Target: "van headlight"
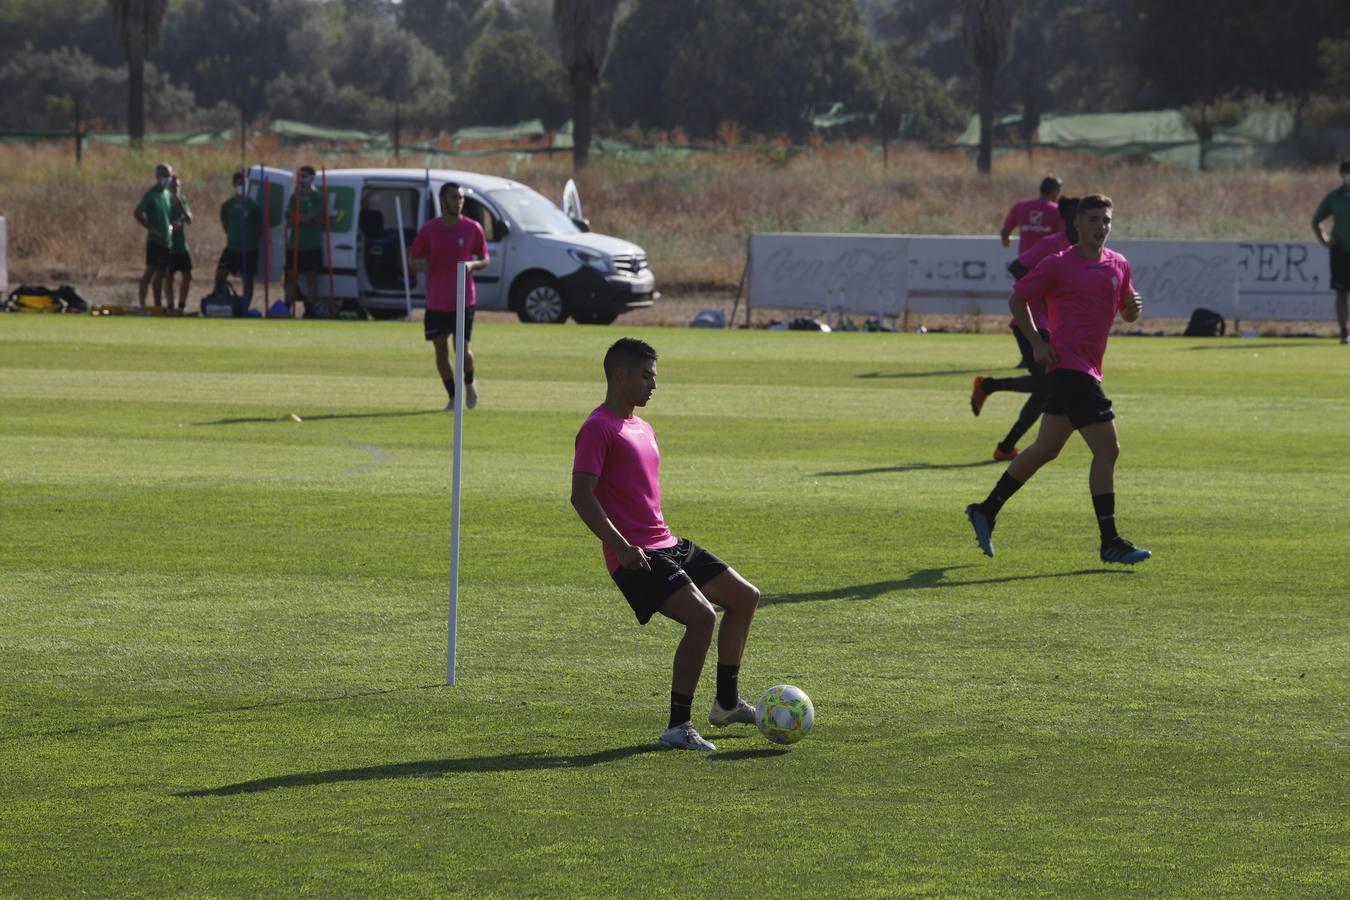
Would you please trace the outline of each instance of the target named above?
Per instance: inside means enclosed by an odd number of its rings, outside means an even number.
[[[614,271],[612,260],[607,256],[599,252],[583,249],[574,248],[568,250],[569,256],[581,265],[591,267],[603,273],[610,273]]]

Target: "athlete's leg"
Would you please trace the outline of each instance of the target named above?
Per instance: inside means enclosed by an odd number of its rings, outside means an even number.
[[[740,665],[751,624],[760,598],[760,592],[733,569],[728,569],[705,584],[702,590],[705,597],[725,611],[718,633],[718,663]]]
[[[1348,326],[1348,313],[1350,313],[1350,291],[1337,289],[1335,303],[1337,316],[1342,342],[1346,342],[1347,338],[1350,334],[1350,326]]]
[[[1019,482],[1025,483],[1029,479],[1044,465],[1056,458],[1071,435],[1074,429],[1067,416],[1049,413],[1045,413],[1042,417],[1039,432],[1034,442],[1009,464],[1006,474]]]
[[[435,359],[438,372],[444,383],[452,386],[454,382],[454,371],[450,359],[449,340],[451,335],[444,332],[433,337],[432,341],[435,352]]]
[[[145,305],[146,300],[150,285],[158,270],[152,267],[147,266],[139,282],[138,289],[138,302],[141,306]]]
[[[155,307],[161,307],[163,304],[164,292],[164,284],[166,269],[162,267],[155,269],[151,281],[151,286],[153,294]]]
[[[661,614],[684,625],[685,633],[678,645],[674,656],[671,692],[692,697],[695,693],[716,623],[716,614],[708,599],[693,584],[688,584],[670,596],[660,610]]]
[[[181,273],[181,280],[179,294],[178,306],[180,310],[186,309],[190,285],[192,281],[192,276],[190,271],[185,271]],[[168,294],[172,299],[172,290]]]
[[[1093,496],[1114,493],[1114,467],[1119,454],[1119,444],[1114,419],[1082,427],[1079,431],[1092,452],[1092,458],[1089,476],[1089,485]]]

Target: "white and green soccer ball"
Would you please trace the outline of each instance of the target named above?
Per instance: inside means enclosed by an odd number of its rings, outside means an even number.
[[[756,723],[764,736],[774,743],[793,744],[805,737],[812,727],[814,719],[814,710],[811,700],[803,690],[791,685],[777,685],[764,692],[756,707]]]

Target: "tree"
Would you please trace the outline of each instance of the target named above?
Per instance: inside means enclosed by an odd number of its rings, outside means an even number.
[[[114,30],[118,38],[128,69],[128,133],[132,147],[138,150],[142,147],[145,130],[144,101],[144,84],[145,64],[150,52],[158,45],[161,37],[161,27],[168,5],[167,0],[109,0]]]
[[[620,0],[554,0],[553,19],[563,65],[568,73],[572,91],[574,155],[574,168],[583,168],[587,162],[592,128],[592,96],[608,55],[616,11]]]
[[[981,174],[989,175],[992,167],[992,134],[995,78],[998,72],[1011,58],[1013,45],[1013,33],[1020,0],[963,0],[962,13],[962,39],[969,59],[978,72],[978,112],[980,123],[980,140],[976,167]]]
[[[507,125],[530,119],[541,118],[547,130],[557,130],[566,120],[568,108],[568,93],[563,86],[563,73],[558,63],[549,57],[532,32],[525,30],[512,31],[490,31],[483,33],[468,51],[453,108],[457,125]]]

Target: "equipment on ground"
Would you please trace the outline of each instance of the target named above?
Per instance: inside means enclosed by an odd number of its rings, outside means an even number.
[[[767,739],[777,744],[793,744],[803,739],[812,728],[814,720],[814,710],[812,702],[805,692],[795,686],[783,684],[769,688],[761,697],[756,707],[756,724]]]

